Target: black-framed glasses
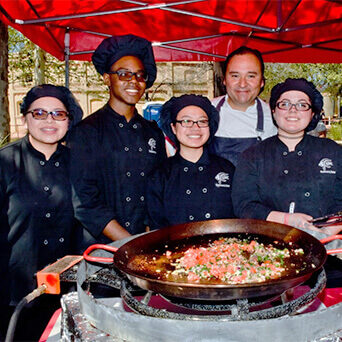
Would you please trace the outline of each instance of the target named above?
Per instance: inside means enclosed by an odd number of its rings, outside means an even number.
[[[26,114],[31,113],[33,118],[37,120],[46,120],[49,114],[53,119],[54,120],[59,121],[63,121],[67,119],[69,117],[69,113],[67,111],[59,110],[52,111],[48,111],[41,109],[34,109],[32,110],[27,112]]]
[[[138,82],[145,82],[148,80],[148,76],[146,72],[145,71],[141,71],[133,72],[125,70],[120,70],[120,69],[116,71],[108,71],[107,74],[117,74],[119,78],[119,80],[124,81],[131,81],[134,75],[136,79]]]
[[[312,107],[309,103],[303,102],[292,103],[288,101],[281,101],[276,104],[277,108],[281,109],[282,110],[286,110],[288,111],[292,109],[292,107],[296,107],[294,108],[298,111],[307,111],[311,109]]]
[[[177,120],[174,122],[179,123],[180,123],[182,127],[191,128],[195,123],[200,128],[208,127],[209,125],[209,120],[205,119],[195,121],[193,120],[183,119],[185,120]]]

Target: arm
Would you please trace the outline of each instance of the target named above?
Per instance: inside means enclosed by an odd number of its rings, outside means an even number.
[[[251,153],[246,152],[241,155],[237,166],[234,175],[232,191],[232,197],[235,215],[241,218],[252,218],[265,220],[272,210],[272,208],[266,205],[260,195],[259,188],[260,175],[259,175],[257,163],[253,149]]]
[[[126,230],[115,220],[111,220],[106,226],[102,232],[105,236],[114,241],[118,240],[131,236],[131,234]]]
[[[151,230],[157,229],[170,225],[165,215],[165,209],[164,205],[166,204],[163,195],[164,183],[161,176],[160,172],[156,171],[150,175],[148,179],[146,193],[146,199],[148,218],[148,224]]]
[[[98,237],[102,234],[113,240],[131,235],[115,220],[115,214],[114,209],[110,208],[104,204],[101,195],[100,181],[101,177],[100,174],[101,168],[98,164],[98,157],[101,149],[95,147],[97,140],[96,131],[88,128],[84,130],[74,130],[67,141],[71,152],[71,180],[73,192],[73,204],[76,217],[94,237]]]

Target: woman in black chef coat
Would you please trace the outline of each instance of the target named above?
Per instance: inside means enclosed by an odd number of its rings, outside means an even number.
[[[271,92],[270,105],[275,123],[278,127],[278,134],[265,140],[245,151],[239,159],[235,174],[232,194],[235,214],[242,218],[253,218],[282,223],[302,229],[320,239],[341,232],[342,225],[333,225],[322,228],[317,228],[309,221],[314,218],[332,214],[342,210],[342,147],[333,141],[328,139],[311,136],[305,133],[315,128],[319,120],[323,104],[322,96],[312,83],[304,79],[287,79],[286,81],[275,86]],[[334,256],[329,256],[325,266],[328,280],[327,287],[342,287],[342,261]],[[341,240],[336,240],[326,245],[327,248],[341,248]]]
[[[283,223],[307,230],[318,237],[340,233],[342,226],[334,226],[318,229],[311,224],[310,220],[342,210],[342,147],[331,140],[314,137],[305,133],[314,128],[319,120],[323,104],[322,96],[312,83],[304,79],[287,79],[286,81],[275,86],[271,91],[270,105],[275,122],[278,127],[278,134],[247,150],[239,160],[233,184],[233,199],[235,214],[242,218],[254,218]]]
[[[71,188],[69,180],[69,149],[61,143],[70,127],[82,119],[83,111],[69,90],[64,87],[45,84],[31,89],[23,99],[21,110],[29,132],[25,137],[7,145],[0,150],[0,218],[1,222],[0,235],[0,274],[1,312],[8,317],[1,320],[1,334],[5,334],[10,314],[19,301],[36,287],[35,273],[61,257],[72,252],[72,239],[76,225],[71,198]],[[46,295],[32,302],[20,315],[16,331],[15,340],[37,340],[42,332],[53,312],[58,306],[59,298]]]
[[[151,229],[157,229],[167,226],[187,222],[214,219],[229,218],[233,217],[233,212],[231,198],[231,186],[234,170],[234,166],[228,161],[222,158],[208,153],[207,144],[218,128],[219,114],[207,98],[197,95],[185,95],[178,97],[174,97],[164,104],[161,111],[160,118],[163,131],[179,147],[176,155],[168,159],[149,176],[147,190],[147,206],[149,217],[149,225]]]

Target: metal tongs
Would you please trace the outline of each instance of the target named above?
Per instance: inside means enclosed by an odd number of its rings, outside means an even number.
[[[335,225],[341,223],[342,223],[342,211],[339,211],[339,212],[332,214],[320,217],[313,219],[310,221],[314,226],[318,227],[322,227]]]

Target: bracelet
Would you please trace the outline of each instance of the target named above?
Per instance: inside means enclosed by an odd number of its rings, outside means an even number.
[[[288,224],[289,215],[290,214],[286,213],[284,215],[284,224],[288,225],[286,224]]]

